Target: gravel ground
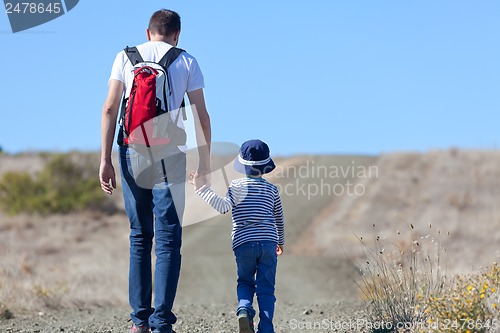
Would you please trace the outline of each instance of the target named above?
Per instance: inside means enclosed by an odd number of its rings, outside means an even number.
[[[61,310],[53,312],[14,314],[14,318],[0,321],[0,331],[8,333],[14,332],[27,333],[53,333],[57,332],[74,333],[86,332],[91,333],[104,333],[127,332],[130,326],[128,319],[129,308],[125,307],[115,308],[97,308],[81,310]],[[316,333],[333,332],[362,332],[367,331],[365,325],[361,325],[364,315],[362,303],[351,303],[297,304],[288,303],[282,304],[278,302],[275,315],[275,327],[276,333],[293,332],[312,332]],[[215,332],[213,333],[238,332],[234,308],[224,304],[210,304],[204,305],[184,304],[176,307],[178,321],[174,328],[177,333]]]

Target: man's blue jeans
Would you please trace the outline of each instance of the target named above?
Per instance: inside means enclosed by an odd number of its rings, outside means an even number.
[[[120,147],[120,161],[123,193],[126,212],[130,222],[130,256],[129,279],[129,301],[132,308],[131,319],[137,325],[146,325],[157,331],[168,333],[172,332],[172,326],[176,321],[176,317],[173,313],[172,309],[178,283],[181,261],[181,240],[182,232],[181,221],[184,208],[184,187],[186,172],[186,159],[184,153],[179,152],[156,162],[130,148]],[[151,257],[153,237],[155,241],[156,264],[154,274],[154,309],[152,305],[152,292],[153,280],[151,264]]]
[[[276,299],[274,293],[277,262],[276,243],[268,241],[252,241],[241,244],[233,250],[236,258],[238,279],[237,284],[238,307],[236,312],[237,316],[241,310],[246,310],[252,320],[255,315],[255,311],[252,305],[254,294],[256,294],[259,307],[259,316],[258,333],[274,333],[273,322],[274,308]]]

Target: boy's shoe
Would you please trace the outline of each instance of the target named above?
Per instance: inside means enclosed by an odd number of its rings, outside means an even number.
[[[134,324],[133,324],[129,332],[130,333],[149,333],[150,331],[148,326],[140,325],[142,326],[137,326]]]
[[[253,320],[248,316],[248,312],[244,310],[241,310],[238,315],[239,333],[254,333],[254,327]]]

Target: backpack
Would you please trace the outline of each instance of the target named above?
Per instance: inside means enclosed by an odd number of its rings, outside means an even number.
[[[174,47],[168,50],[159,62],[144,61],[136,47],[126,47],[124,50],[133,67],[133,79],[129,96],[125,93],[122,101],[119,124],[121,129],[118,138],[118,144],[122,146],[130,146],[137,150],[142,150],[146,147],[150,154],[152,149],[161,149],[168,145],[180,146],[186,144],[186,134],[183,128],[179,127],[178,123],[181,112],[185,121],[185,103],[184,98],[175,120],[172,119],[170,113],[171,109],[168,98],[171,94],[171,83],[168,76],[168,68],[184,50]]]

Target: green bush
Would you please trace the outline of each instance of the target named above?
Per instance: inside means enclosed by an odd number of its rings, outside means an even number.
[[[47,155],[47,162],[43,170],[34,176],[24,172],[7,172],[0,179],[0,208],[11,215],[22,213],[37,213],[41,214],[60,213],[68,213],[74,211],[91,210],[105,212],[117,210],[113,203],[100,189],[96,174],[96,167],[87,159],[69,154]]]

